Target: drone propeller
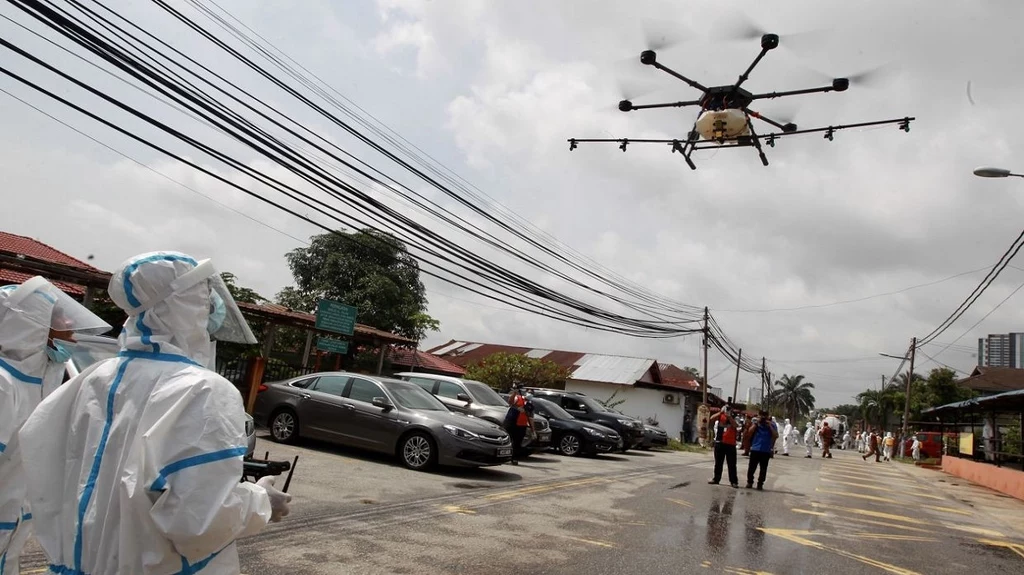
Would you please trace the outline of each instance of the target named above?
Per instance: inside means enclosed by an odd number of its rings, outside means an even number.
[[[877,66],[852,75],[840,76],[849,80],[849,84],[863,87],[874,88],[882,87],[899,75],[900,71],[896,65],[892,63],[888,63],[883,65]],[[820,77],[823,82],[831,81],[834,77],[814,69],[810,69],[814,74]]]
[[[644,46],[646,50],[666,50],[681,44],[694,36],[692,30],[687,26],[678,22],[644,18],[641,23]]]
[[[716,39],[727,41],[748,41],[760,39],[765,35],[772,32],[759,25],[743,13],[738,13],[727,20],[719,22],[714,29],[713,35]],[[820,47],[826,36],[826,32],[822,30],[806,30],[808,31],[787,33],[773,32],[780,37],[779,46],[797,52],[805,52]]]

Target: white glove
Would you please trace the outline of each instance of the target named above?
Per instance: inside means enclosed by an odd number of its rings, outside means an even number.
[[[279,490],[274,487],[276,479],[274,476],[267,476],[258,480],[255,484],[261,487],[267,492],[270,501],[272,512],[270,522],[277,522],[289,514],[290,510],[289,504],[292,498],[292,496]]]

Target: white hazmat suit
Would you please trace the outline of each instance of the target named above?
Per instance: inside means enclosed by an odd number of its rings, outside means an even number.
[[[214,356],[213,338],[255,344],[254,337],[212,265],[174,252],[158,252],[129,259],[111,278],[108,294],[129,315],[120,338],[120,356],[95,363],[44,401],[23,427],[20,440],[33,457],[25,462],[37,537],[51,563],[51,572],[71,575],[156,574],[238,574],[240,570],[235,539],[261,530],[273,514],[267,488],[241,481],[242,459],[246,451],[245,416],[239,392],[226,380],[210,370]]]
[[[808,422],[806,425],[806,430],[804,434],[804,439],[806,451],[806,458],[812,458],[812,450],[814,446],[814,439],[816,432],[812,422]]]
[[[784,428],[782,433],[783,447],[783,455],[788,456],[793,443],[793,427],[789,418],[784,420]]]
[[[17,436],[19,429],[42,400],[60,386],[63,380],[67,350],[60,342],[52,339],[50,334],[70,336],[71,332],[97,334],[111,330],[111,326],[43,278],[37,276],[20,285],[0,287],[0,575],[18,574],[20,552],[31,532],[32,514],[26,502],[26,483],[22,462],[23,451]]]

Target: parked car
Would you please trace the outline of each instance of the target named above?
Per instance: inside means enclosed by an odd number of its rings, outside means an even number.
[[[659,427],[647,424],[644,424],[644,439],[639,448],[643,450],[648,450],[653,447],[666,447],[668,444],[668,437],[667,432]]]
[[[268,426],[275,441],[289,443],[303,436],[395,455],[407,468],[425,470],[437,465],[464,466],[498,465],[510,461],[512,454],[511,439],[503,429],[491,422],[449,411],[445,404],[416,384],[400,380],[340,372],[324,372],[263,385],[256,399],[254,414],[257,421]]]
[[[553,436],[553,448],[557,450],[564,455],[573,456],[584,454],[593,454],[621,449],[622,445],[622,440],[618,433],[612,429],[601,425],[577,419],[553,402],[535,396],[533,400],[535,411],[549,419]]]
[[[109,337],[75,334],[76,341],[72,343],[70,350],[73,356],[65,364],[66,371],[69,378],[74,377],[91,365],[99,361],[114,357],[120,352],[120,345],[117,340]],[[245,413],[245,431],[247,439],[247,451],[245,457],[251,457],[255,449],[256,440],[254,419],[249,415]]]
[[[587,421],[608,427],[616,431],[624,441],[620,451],[624,451],[640,446],[644,439],[644,428],[642,422],[634,418],[623,415],[602,405],[592,398],[581,393],[542,388],[528,389],[534,396],[552,401],[577,419]]]
[[[498,394],[494,389],[482,382],[454,377],[416,372],[401,372],[394,377],[416,384],[435,396],[450,410],[486,420],[501,426],[508,409],[507,399]],[[546,419],[542,417],[533,417],[536,434],[528,433],[522,444],[528,449],[527,453],[547,449],[551,442],[551,431]]]

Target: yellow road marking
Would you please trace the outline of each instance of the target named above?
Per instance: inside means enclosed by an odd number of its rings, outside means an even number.
[[[622,523],[625,525],[636,526],[644,526],[649,525],[645,522],[641,521],[631,521],[630,522],[626,522]]]
[[[924,508],[945,512],[963,515],[968,516],[973,516],[972,512],[957,509],[948,507],[921,504],[920,506]]]
[[[805,538],[813,533],[807,531],[768,528],[759,528],[763,533],[774,535],[792,542],[806,546],[834,553],[863,563],[881,569],[894,575],[921,575],[916,572],[880,561],[852,553],[843,549],[830,547],[815,541]]]
[[[889,487],[883,486],[868,485],[836,480],[829,480],[829,485],[838,484],[867,489],[879,491],[897,491]],[[945,501],[944,497],[922,493],[902,491],[898,491],[897,493],[922,497]]]
[[[898,504],[901,502],[890,498],[847,492],[818,488],[815,490],[819,492],[838,495],[886,503]]]
[[[600,541],[587,539],[564,535],[560,535],[560,537],[596,546],[607,548],[615,548],[615,545],[611,543]]]
[[[873,475],[866,472],[862,473],[858,472],[848,472],[840,470],[831,470],[821,476],[830,481],[834,480],[855,479],[877,483],[882,483],[886,484],[899,483],[907,485],[917,486],[918,484],[908,480],[897,477],[885,477],[877,475]]]
[[[909,531],[925,533],[930,533],[930,530],[913,527],[897,524],[856,517],[839,517],[838,515],[822,512],[813,511],[797,508],[793,508],[791,511],[804,514],[840,519],[846,522],[850,521],[867,524],[882,526]]]
[[[711,562],[707,560],[703,560],[701,564],[702,567],[707,568],[711,567]]]
[[[1024,545],[1017,543],[984,539],[979,539],[978,541],[983,544],[993,546],[1009,548],[1017,554],[1024,558]]]
[[[468,515],[472,515],[478,513],[474,510],[454,505],[449,505],[444,507],[445,512],[460,514]]]
[[[47,568],[41,568],[43,569],[38,569],[26,571],[22,571],[20,572],[24,575],[29,575],[47,572],[50,570]]]
[[[487,495],[484,499],[497,500],[509,499],[525,495],[531,495],[564,488],[589,484],[610,481],[604,478],[590,478],[586,479],[534,486]]]
[[[973,526],[960,525],[948,522],[943,522],[943,525],[948,528],[952,529],[989,537],[997,537],[1001,538],[1006,536],[1000,532],[994,530]]]
[[[922,522],[917,519],[881,512],[832,505],[828,505],[815,502],[810,502],[811,506],[841,511],[878,518],[917,524]]]
[[[771,573],[762,571],[757,571],[744,568],[740,567],[724,567],[723,571],[732,575],[772,575]]]
[[[794,512],[812,515],[819,516],[830,516],[830,514],[822,512],[819,512],[795,508],[791,510]]]
[[[866,539],[894,540],[899,541],[933,542],[939,541],[936,539],[931,537],[927,537],[910,535],[884,534],[866,532],[864,533],[855,533],[850,536]]]
[[[671,498],[665,498],[669,501],[685,507],[692,507],[692,503],[689,502],[684,500]]]

